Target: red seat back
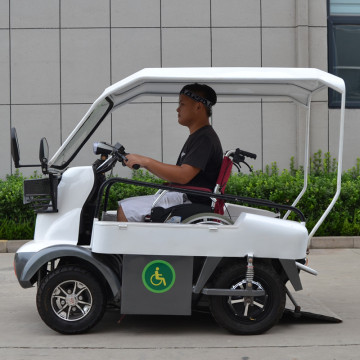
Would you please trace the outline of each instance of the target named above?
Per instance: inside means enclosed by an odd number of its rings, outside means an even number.
[[[221,167],[216,184],[217,184],[217,193],[224,194],[225,190],[229,177],[230,177],[233,164],[232,160],[228,157],[226,155],[223,159]],[[224,214],[224,207],[225,201],[221,199],[217,199],[215,205],[214,209],[214,213],[216,213],[222,215]]]
[[[218,177],[216,182],[216,186],[214,192],[218,194],[224,194],[226,186],[232,170],[233,162],[228,156],[224,156]],[[214,213],[222,215],[224,214],[224,209],[225,201],[222,199],[217,199],[215,203],[214,209]],[[170,184],[172,186],[185,189],[194,190],[198,190],[202,191],[211,192],[210,189],[191,186],[186,185]]]

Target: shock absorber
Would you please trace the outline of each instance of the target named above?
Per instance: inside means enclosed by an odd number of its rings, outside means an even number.
[[[247,288],[251,290],[252,286],[254,278],[254,273],[253,258],[253,254],[249,254],[248,256],[247,269],[246,274],[246,278]]]
[[[253,290],[254,271],[253,260],[253,254],[248,254],[247,260],[248,260],[247,264],[246,277],[246,290]],[[254,298],[253,296],[245,296],[244,299],[244,306],[245,304],[244,312],[243,316],[248,316],[249,312],[249,306],[253,306]]]

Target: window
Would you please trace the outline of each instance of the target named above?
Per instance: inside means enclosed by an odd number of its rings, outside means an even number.
[[[360,108],[360,0],[328,0],[328,56],[329,72],[344,79],[346,86],[346,107],[351,108]],[[329,90],[329,107],[340,107],[340,95],[336,92]]]

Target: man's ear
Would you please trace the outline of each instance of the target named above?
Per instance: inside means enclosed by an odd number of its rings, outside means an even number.
[[[199,102],[197,102],[196,105],[196,109],[197,111],[201,111],[204,107],[204,104],[203,104]]]

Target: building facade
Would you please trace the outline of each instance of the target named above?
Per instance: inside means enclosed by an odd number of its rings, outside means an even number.
[[[2,150],[0,157],[0,178],[15,171],[10,154],[10,127],[16,127],[19,137],[22,163],[38,163],[38,149],[40,138],[47,137],[52,156],[104,88],[145,67],[209,67],[213,66],[260,67],[314,67],[328,72],[328,15],[330,2],[325,0],[81,0],[0,0],[0,139]],[[262,169],[275,160],[280,168],[288,168],[292,155],[297,161],[302,159],[302,123],[303,111],[291,102],[264,101],[234,101],[231,105],[220,102],[214,107],[212,122],[222,141],[225,150],[238,147],[258,154],[257,160],[251,163],[255,169]],[[166,162],[174,163],[188,130],[177,125],[176,100],[144,98],[127,105],[114,112],[93,136],[94,141],[121,142],[128,151],[147,155]],[[328,92],[317,93],[311,112],[312,120],[311,153],[321,150],[337,157],[338,109],[329,107]],[[360,151],[357,138],[360,128],[360,110],[353,108],[346,111],[344,169],[354,166]],[[89,165],[95,159],[90,144],[82,150],[75,163]],[[31,174],[35,168],[20,170],[25,174]],[[125,175],[125,170],[119,167],[118,174]]]

